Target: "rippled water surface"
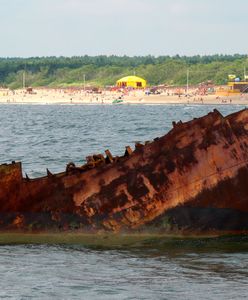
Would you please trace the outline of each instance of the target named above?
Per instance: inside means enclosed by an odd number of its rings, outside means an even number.
[[[171,121],[187,121],[195,117],[201,116],[213,110],[215,107],[205,105],[185,106],[168,105],[164,106],[160,105],[154,106],[143,105],[137,106],[120,105],[112,106],[102,105],[97,106],[85,105],[72,106],[34,105],[0,105],[1,120],[0,135],[0,162],[10,162],[14,160],[23,162],[23,169],[31,176],[38,176],[45,173],[47,167],[53,172],[63,171],[67,162],[73,161],[80,164],[83,164],[86,156],[94,153],[103,153],[105,149],[109,148],[113,154],[122,155],[126,145],[133,145],[137,141],[144,141],[154,139],[155,137],[163,135],[172,128]],[[225,115],[234,111],[244,108],[244,106],[223,106],[216,106]]]
[[[187,252],[183,254],[172,253],[150,250],[146,252],[138,251],[98,251],[75,247],[35,246],[2,246],[0,250],[0,283],[2,287],[0,291],[0,297],[16,299],[134,299],[247,299],[248,258],[247,253],[220,253],[216,252],[206,253]]]
[[[124,251],[118,250],[106,250],[98,251],[77,246],[0,246],[0,298],[13,299],[247,299],[248,273],[248,253],[238,247],[229,251],[214,249],[203,251],[193,248],[184,249],[183,243],[181,248],[170,251],[158,249]],[[215,108],[210,106],[126,106],[122,105],[110,106],[53,106],[47,105],[41,106],[1,105],[0,149],[0,162],[5,163],[14,160],[23,162],[23,169],[32,177],[43,175],[47,167],[53,172],[63,171],[67,162],[73,161],[81,165],[88,154],[101,153],[108,148],[114,155],[121,155],[126,145],[133,145],[135,141],[146,141],[162,135],[171,130],[171,121],[186,121],[205,114]],[[223,106],[216,107],[225,115],[243,108],[245,106]]]

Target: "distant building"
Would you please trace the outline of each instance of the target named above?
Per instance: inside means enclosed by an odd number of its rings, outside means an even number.
[[[127,76],[120,79],[116,82],[116,85],[121,88],[129,87],[136,88],[145,88],[147,83],[145,79],[135,76]]]
[[[232,91],[236,91],[242,93],[248,93],[248,81],[231,81],[233,82],[228,82],[228,85]]]
[[[228,82],[226,87],[223,87],[217,90],[216,93],[219,96],[226,96],[239,95],[242,93],[248,93],[248,77],[246,76],[244,76],[244,80],[242,81],[241,82],[240,78],[236,77],[237,76],[232,74],[228,76]]]

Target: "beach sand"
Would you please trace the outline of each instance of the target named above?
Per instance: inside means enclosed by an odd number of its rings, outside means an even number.
[[[163,93],[158,95],[146,95],[144,91],[132,91],[124,95],[123,93],[114,91],[102,91],[102,93],[92,93],[82,90],[38,88],[29,93],[22,89],[13,91],[7,90],[0,90],[0,103],[3,104],[57,104],[113,104],[114,100],[120,99],[123,101],[119,104],[235,104],[248,105],[248,94],[231,96],[226,96],[206,95],[202,96],[196,95],[189,95],[191,96],[181,95],[181,96]]]

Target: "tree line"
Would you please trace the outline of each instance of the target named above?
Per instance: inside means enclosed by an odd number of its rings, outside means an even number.
[[[189,71],[189,84],[196,84],[207,80],[211,80],[216,84],[223,84],[227,81],[228,74],[234,74],[238,77],[242,77],[246,66],[248,70],[248,64],[247,55],[236,54],[230,55],[181,56],[177,55],[173,56],[136,56],[132,57],[126,56],[108,56],[104,55],[96,56],[52,57],[9,58],[0,58],[0,86],[14,89],[22,87],[24,73],[25,75],[25,85],[34,87],[41,86],[56,87],[83,86],[84,77],[87,85],[96,86],[100,86],[115,85],[116,80],[124,76],[135,74],[146,79],[149,85],[169,84],[170,85],[185,85],[187,70]]]

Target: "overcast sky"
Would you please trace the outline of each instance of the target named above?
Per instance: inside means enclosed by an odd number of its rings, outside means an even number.
[[[118,55],[168,55],[221,54],[248,53],[248,43],[246,34],[248,27],[248,0],[0,0],[0,57],[6,57],[52,56],[95,55],[104,54],[109,55],[113,54]]]

